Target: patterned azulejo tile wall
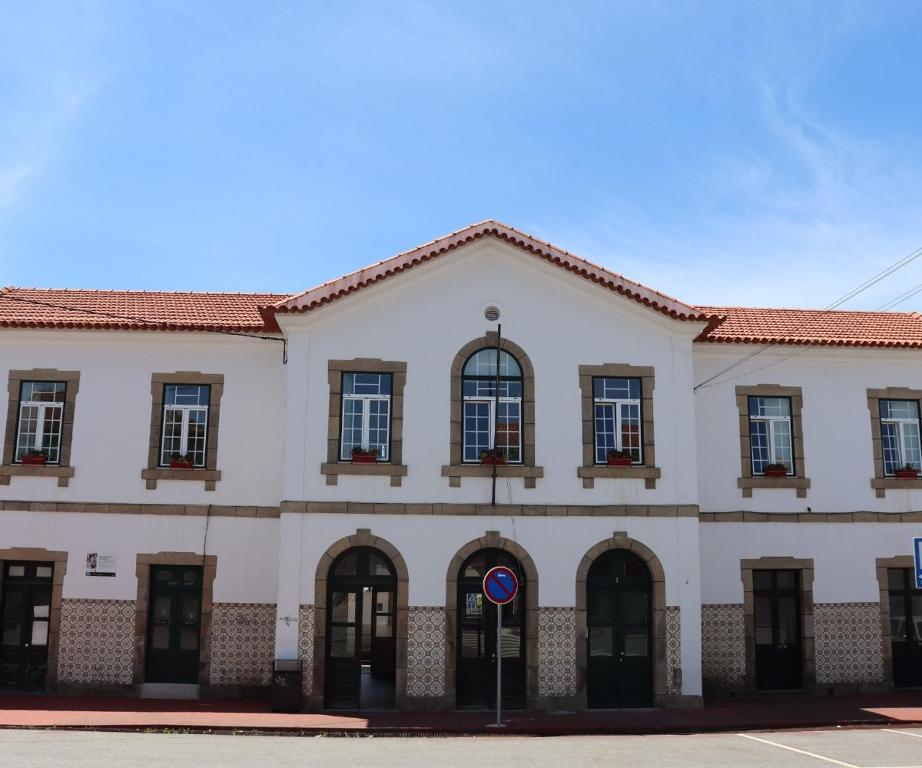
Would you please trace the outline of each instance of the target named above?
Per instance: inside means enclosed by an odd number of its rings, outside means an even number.
[[[265,686],[270,684],[275,641],[276,606],[272,604],[238,603],[215,603],[212,612],[210,681],[212,685],[242,687]]]
[[[313,669],[314,621],[314,605],[301,605],[299,611],[298,639],[299,657],[302,663],[302,690],[304,695],[308,696],[312,693],[313,681]]]
[[[705,686],[724,688],[736,688],[744,685],[746,672],[746,657],[744,614],[743,604],[707,604],[702,606],[702,674]]]
[[[814,608],[815,634],[816,677],[817,683],[878,683],[884,680],[884,670],[880,604],[876,603],[817,603]]]
[[[135,602],[122,600],[66,599],[62,601],[59,648],[58,683],[64,685],[95,686],[132,685],[135,618]]]
[[[680,606],[665,607],[666,651],[666,689],[668,694],[677,695],[681,694],[682,690],[681,643],[681,631]]]
[[[576,656],[575,652],[576,632],[575,607],[541,607],[538,614],[538,695],[551,697],[576,695]]]
[[[445,693],[445,658],[446,618],[445,609],[440,607],[411,607],[408,612],[407,669],[407,695],[415,697],[442,697]]]

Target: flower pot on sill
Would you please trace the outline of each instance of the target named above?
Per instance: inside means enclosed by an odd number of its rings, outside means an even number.
[[[21,461],[22,464],[28,466],[42,466],[46,465],[47,461],[47,456],[24,456]]]
[[[895,473],[895,477],[899,479],[918,479],[919,474],[917,470],[897,470]]]
[[[171,469],[193,469],[194,466],[192,462],[184,460],[171,460],[169,465]]]
[[[786,469],[765,469],[764,472],[764,477],[769,478],[784,478],[788,476],[788,473]]]
[[[628,467],[632,466],[633,462],[632,458],[607,457],[607,466],[612,467]]]
[[[363,464],[372,464],[377,463],[378,457],[376,453],[351,453],[351,459],[352,463]]]
[[[506,463],[505,457],[484,456],[486,457],[481,457],[481,465],[505,465]]]

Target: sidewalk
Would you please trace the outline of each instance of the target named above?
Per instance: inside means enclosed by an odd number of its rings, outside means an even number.
[[[504,716],[506,727],[499,731],[485,728],[495,717],[489,712],[403,712],[295,714],[272,713],[265,701],[218,700],[188,701],[144,700],[133,698],[77,697],[50,695],[0,695],[0,727],[27,727],[131,730],[186,729],[193,731],[245,731],[311,735],[424,735],[495,734],[540,735],[678,733],[868,725],[902,725],[922,723],[922,691],[830,697],[784,696],[716,702],[697,710],[650,710],[570,712],[512,712]]]

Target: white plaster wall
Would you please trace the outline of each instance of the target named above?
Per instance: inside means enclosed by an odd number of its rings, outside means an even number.
[[[281,343],[209,334],[28,331],[4,331],[0,336],[0,380],[3,384],[0,413],[6,414],[6,385],[9,369],[55,368],[82,372],[75,407],[71,462],[76,470],[68,488],[58,488],[56,478],[13,477],[9,486],[0,486],[0,499],[165,504],[278,505],[284,440],[284,393]],[[140,471],[147,466],[151,408],[151,376],[153,372],[195,371],[225,375],[220,415],[218,467],[223,473],[215,491],[206,493],[203,482],[159,481],[157,490],[147,490]]]
[[[706,604],[721,603],[743,603],[743,593],[740,568],[740,559],[781,556],[814,559],[814,602],[878,602],[879,597],[875,558],[912,554],[912,537],[922,535],[922,524],[854,523],[846,524],[824,523],[701,523],[700,528],[702,602]]]
[[[279,318],[289,336],[287,447],[283,499],[395,502],[483,502],[490,499],[490,480],[464,477],[461,488],[450,488],[440,469],[449,462],[450,368],[458,349],[496,327],[482,317],[488,303],[501,307],[503,335],[524,349],[535,370],[536,461],[546,472],[535,489],[525,491],[521,478],[498,483],[498,500],[504,503],[641,504],[693,504],[697,502],[691,353],[692,340],[704,324],[675,321],[501,243],[489,242],[467,247],[438,262],[421,266],[393,280],[309,314]],[[410,468],[401,488],[391,488],[387,477],[340,476],[338,486],[328,486],[319,470],[326,457],[329,386],[327,360],[364,357],[408,362],[404,407],[404,462]],[[582,457],[581,411],[578,365],[610,362],[655,366],[654,410],[657,464],[663,472],[655,490],[645,490],[643,480],[596,480],[595,489],[584,489],[576,473]]]
[[[34,547],[68,552],[68,565],[63,587],[63,598],[133,600],[137,597],[136,558],[138,553],[155,553],[163,551],[202,553],[205,537],[206,518],[197,516],[137,515],[6,511],[0,512],[0,548]],[[276,569],[279,528],[279,519],[212,517],[208,520],[207,553],[218,557],[214,594],[215,602],[243,602],[276,603]],[[85,560],[88,552],[104,552],[116,555],[117,577],[86,577]]]

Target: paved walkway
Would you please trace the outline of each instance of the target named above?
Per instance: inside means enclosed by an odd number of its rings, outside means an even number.
[[[351,733],[442,735],[497,732],[485,727],[494,720],[491,712],[406,712],[273,714],[265,701],[229,700],[175,701],[45,695],[0,695],[0,727],[39,727],[105,729],[169,729],[325,733]],[[507,725],[502,732],[512,734],[556,735],[680,733],[824,727],[842,725],[895,725],[922,724],[922,691],[823,697],[801,696],[778,696],[717,702],[696,710],[651,710],[568,712],[509,712],[504,718]]]

